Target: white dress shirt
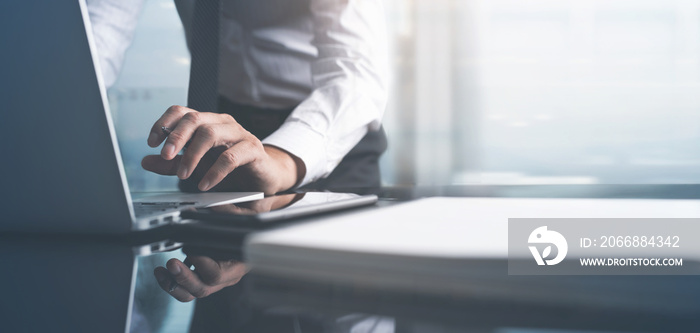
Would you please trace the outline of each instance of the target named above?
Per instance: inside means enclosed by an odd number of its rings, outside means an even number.
[[[328,175],[369,130],[378,130],[387,100],[388,68],[383,6],[382,0],[224,0],[222,18],[219,87],[219,93],[233,102],[267,108],[282,109],[297,106],[282,126],[270,136],[263,139],[263,143],[279,147],[298,157],[305,163],[306,174],[300,186]],[[130,44],[143,0],[87,0],[88,7],[106,85],[110,86],[116,79],[126,50]],[[187,33],[194,0],[175,0]],[[248,12],[239,9],[244,1],[255,3]]]

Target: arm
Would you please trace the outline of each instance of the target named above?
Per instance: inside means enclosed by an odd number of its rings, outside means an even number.
[[[281,128],[262,142],[267,145],[278,147],[301,159],[305,165],[306,171],[300,186],[329,175],[342,159],[362,138],[369,130],[378,130],[386,104],[388,85],[386,40],[383,7],[380,0],[312,0],[311,5],[314,27],[313,45],[318,49],[318,56],[312,65],[313,93],[296,108]]]
[[[228,115],[204,113],[180,106],[172,106],[152,127],[148,142],[152,148],[166,140],[160,155],[146,156],[141,164],[146,169],[163,175],[177,175],[182,179],[194,179],[200,191],[216,190],[259,191],[271,194],[311,182],[328,175],[369,130],[378,130],[385,105],[387,87],[385,38],[381,2],[377,0],[361,0],[348,2],[341,0],[313,0],[311,7],[313,15],[315,36],[313,43],[318,48],[318,56],[312,65],[312,76],[314,87],[312,94],[295,109],[281,128],[261,142]],[[189,146],[183,155],[176,155],[189,140]],[[170,134],[163,134],[162,127],[174,129]]]
[[[99,58],[101,68],[106,87],[110,87],[115,82],[120,70],[126,50],[130,45],[132,40],[138,17],[143,4],[143,0],[86,0],[87,5]]]

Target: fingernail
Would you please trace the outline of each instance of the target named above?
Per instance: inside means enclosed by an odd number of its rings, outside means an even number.
[[[181,168],[180,169],[178,172],[178,177],[181,179],[185,179],[187,177],[188,173],[188,169],[185,167]]]
[[[210,185],[209,181],[205,180],[203,180],[200,184],[199,189],[202,191],[206,191],[208,190]]]
[[[174,263],[170,265],[167,265],[170,267],[167,267],[168,270],[171,274],[176,275],[180,274],[181,270],[178,264]]]
[[[156,133],[151,132],[148,138],[148,144],[155,143],[158,137]]]
[[[172,157],[175,153],[175,147],[173,144],[169,143],[167,143],[163,148],[163,153],[164,153],[166,158],[168,158]]]

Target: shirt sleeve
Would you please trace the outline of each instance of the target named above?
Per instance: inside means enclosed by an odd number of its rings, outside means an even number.
[[[132,41],[139,14],[143,5],[143,0],[87,0],[86,2],[103,77],[105,85],[108,89],[115,82],[121,68],[125,52],[130,45]]]
[[[311,12],[313,17],[314,31],[313,45],[317,48],[318,54],[311,66],[313,92],[291,114],[282,126],[270,136],[264,139],[263,143],[279,147],[298,157],[305,163],[306,174],[300,185],[304,185],[329,175],[342,159],[362,138],[370,130],[379,130],[387,101],[388,81],[386,30],[382,0],[311,0]]]

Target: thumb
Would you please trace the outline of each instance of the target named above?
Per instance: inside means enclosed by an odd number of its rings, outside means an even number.
[[[160,155],[147,155],[142,159],[141,164],[144,169],[161,175],[176,175],[182,156],[178,155],[171,160],[167,160],[163,159]]]

